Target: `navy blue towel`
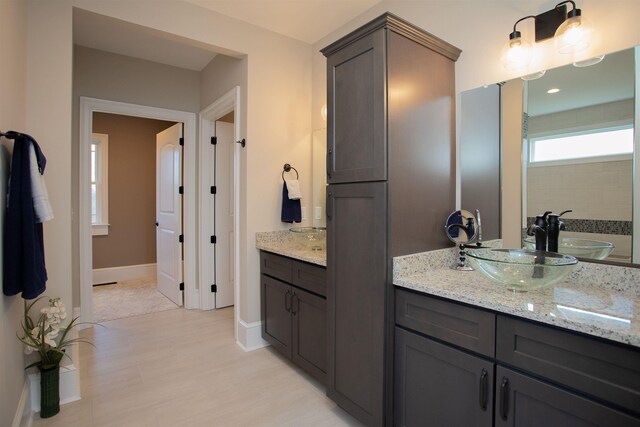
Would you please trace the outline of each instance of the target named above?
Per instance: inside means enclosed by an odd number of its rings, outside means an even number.
[[[282,198],[281,221],[289,223],[302,221],[301,209],[301,205],[300,200],[290,200],[288,195],[288,191],[287,186],[285,181],[283,187]]]
[[[3,294],[10,296],[22,292],[22,299],[33,299],[43,293],[46,287],[47,274],[45,264],[43,238],[43,224],[36,221],[33,204],[30,171],[30,151],[32,144],[35,149],[40,173],[44,172],[46,160],[35,140],[27,134],[10,133],[8,137],[14,140],[6,207],[6,217],[4,234],[3,263]]]

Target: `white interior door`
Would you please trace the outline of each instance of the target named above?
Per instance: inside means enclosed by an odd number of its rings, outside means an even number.
[[[167,297],[179,306],[183,306],[183,292],[179,288],[182,281],[182,245],[180,241],[182,232],[182,207],[179,189],[181,178],[181,148],[179,142],[182,135],[182,124],[179,123],[157,134],[156,139],[156,235],[157,257],[157,289]]]
[[[217,242],[214,249],[215,262],[212,264],[214,269],[213,274],[217,288],[215,295],[215,308],[227,307],[234,304],[234,191],[233,167],[234,161],[234,124],[230,123],[215,121],[215,130],[217,138],[215,161],[215,180],[216,192],[214,200],[214,232]]]

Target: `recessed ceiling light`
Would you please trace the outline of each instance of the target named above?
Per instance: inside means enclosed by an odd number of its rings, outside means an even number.
[[[548,94],[552,94],[557,93],[561,90],[558,88],[552,88],[547,91]]]

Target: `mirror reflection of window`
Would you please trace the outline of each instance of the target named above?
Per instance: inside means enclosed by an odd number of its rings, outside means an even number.
[[[108,179],[107,175],[108,171],[108,134],[93,133],[92,138],[90,160],[91,158],[91,170],[90,175],[91,183],[91,213],[92,235],[104,235],[108,234]]]

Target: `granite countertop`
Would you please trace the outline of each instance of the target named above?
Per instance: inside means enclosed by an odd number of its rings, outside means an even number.
[[[306,262],[322,266],[326,266],[326,251],[314,251],[295,241],[293,237],[289,231],[273,231],[269,232],[256,232],[256,248],[261,250],[285,256]]]
[[[393,283],[398,286],[504,313],[631,345],[640,348],[640,315],[634,312],[640,308],[640,269],[580,262],[565,281],[548,288],[516,293],[496,284],[477,271],[458,271],[450,269],[457,259],[457,251],[453,249],[440,250],[394,258]]]

